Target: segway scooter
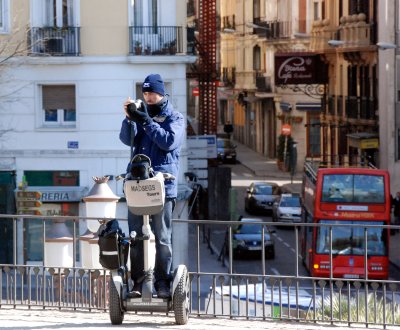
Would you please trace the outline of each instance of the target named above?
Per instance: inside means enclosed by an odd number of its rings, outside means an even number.
[[[146,155],[136,155],[132,161],[131,172],[126,175],[124,183],[124,192],[129,210],[134,214],[143,216],[142,236],[140,237],[133,232],[129,237],[123,237],[119,239],[118,253],[120,254],[120,260],[126,259],[128,255],[125,246],[127,241],[143,240],[145,278],[142,285],[142,295],[138,298],[129,298],[129,279],[127,274],[126,261],[121,263],[119,268],[110,269],[111,275],[109,286],[109,314],[112,325],[122,324],[125,312],[132,311],[159,312],[174,312],[176,324],[183,325],[187,323],[190,305],[188,271],[185,265],[179,265],[174,271],[170,298],[162,299],[153,294],[153,270],[149,260],[151,259],[150,240],[153,235],[150,225],[150,216],[161,212],[164,206],[165,197],[164,180],[176,179],[171,175],[159,172],[153,173],[150,160]]]

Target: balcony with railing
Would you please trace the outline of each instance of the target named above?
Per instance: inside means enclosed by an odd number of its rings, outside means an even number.
[[[177,53],[183,53],[183,32],[182,27],[178,26],[131,26],[129,29],[129,53],[132,55],[174,55]]]
[[[30,51],[30,55],[39,55],[62,56],[80,56],[80,27],[32,27],[28,34],[28,46]]]
[[[235,67],[223,67],[222,69],[222,73],[221,80],[225,86],[233,87],[235,85],[236,79],[236,71]]]
[[[354,119],[358,119],[359,117],[359,110],[357,97],[353,96],[350,96],[346,98],[346,114],[347,118]]]
[[[255,74],[256,87],[258,91],[263,92],[272,92],[272,85],[271,78],[270,76],[266,76],[265,72],[260,71],[256,71]]]
[[[278,20],[268,21],[264,21],[259,18],[254,18],[253,22],[255,27],[254,28],[253,33],[258,35],[259,37],[263,37],[268,40],[277,39],[283,39],[290,38],[291,34],[291,21],[282,21]]]
[[[373,99],[371,99],[364,97],[351,96],[346,98],[346,116],[351,119],[372,120],[377,120],[377,116],[375,111],[376,101]]]
[[[339,26],[334,26],[327,20],[318,20],[313,22],[311,32],[311,49],[318,50],[329,48],[328,41],[331,40],[339,40],[343,42],[340,46],[341,48],[348,49],[364,47],[375,45],[377,41],[377,30],[375,25],[367,23],[365,14],[360,14],[356,15],[346,16],[341,17]]]

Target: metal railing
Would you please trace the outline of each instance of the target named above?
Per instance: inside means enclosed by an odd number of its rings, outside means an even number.
[[[28,43],[31,55],[39,55],[62,56],[80,56],[80,27],[33,27],[29,30],[28,37]]]
[[[345,279],[332,277],[320,278],[300,275],[300,229],[305,226],[327,226],[322,224],[281,224],[294,227],[294,248],[293,261],[288,255],[286,263],[293,266],[288,274],[268,273],[266,256],[263,249],[260,255],[259,273],[238,273],[234,271],[232,236],[233,230],[241,222],[235,221],[201,220],[182,220],[174,219],[174,225],[187,225],[190,241],[189,272],[191,284],[190,289],[191,305],[190,312],[192,316],[206,316],[252,319],[265,319],[287,320],[350,326],[357,324],[368,326],[400,326],[400,280]],[[45,265],[29,265],[24,262],[18,263],[17,248],[17,222],[38,219],[49,221],[68,221],[73,223],[74,233],[73,237],[74,247],[79,239],[74,227],[81,221],[94,219],[81,217],[55,217],[11,215],[0,215],[0,222],[5,219],[13,221],[13,262],[9,264],[0,264],[0,290],[1,306],[53,308],[63,309],[108,310],[108,271],[103,269],[86,269],[79,267],[75,249],[73,267],[49,267]],[[218,259],[223,262],[218,269],[207,269],[211,246],[218,243],[223,245]],[[262,222],[262,234],[276,223]],[[44,229],[42,239],[44,245],[46,232]],[[332,230],[333,225],[326,225]],[[216,261],[219,256],[215,254]]]
[[[183,53],[183,29],[179,26],[131,26],[129,29],[129,53],[135,55],[174,55],[177,53]]]

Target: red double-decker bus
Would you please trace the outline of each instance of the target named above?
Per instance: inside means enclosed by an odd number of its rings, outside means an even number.
[[[389,173],[384,170],[365,168],[344,167],[338,168],[319,168],[312,162],[306,161],[304,171],[302,197],[302,218],[303,222],[315,225],[302,227],[301,234],[301,253],[305,266],[313,277],[388,279],[389,245],[390,234],[387,227],[390,223],[391,209],[391,201]]]

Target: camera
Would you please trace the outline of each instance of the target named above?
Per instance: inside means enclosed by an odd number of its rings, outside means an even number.
[[[133,103],[128,104],[127,106],[127,110],[130,116],[135,110],[141,111],[144,111],[144,104],[142,100],[138,99],[136,100],[134,100]]]

